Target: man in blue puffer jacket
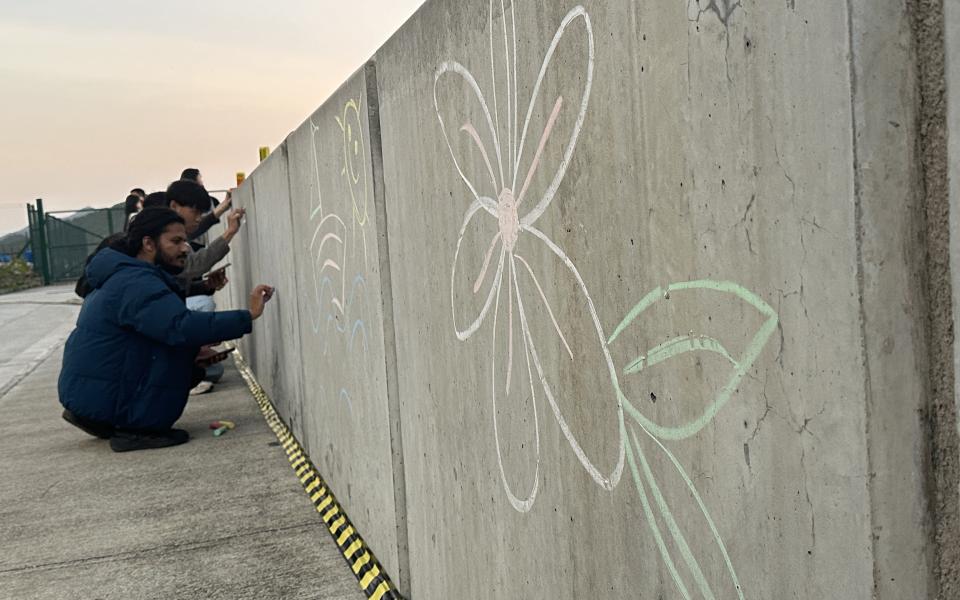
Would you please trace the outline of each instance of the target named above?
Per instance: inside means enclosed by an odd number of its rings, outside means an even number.
[[[251,293],[249,310],[214,312],[192,312],[185,307],[182,290],[174,276],[182,269],[189,249],[183,219],[170,209],[154,208],[142,211],[130,223],[126,238],[114,247],[100,250],[86,267],[87,280],[94,290],[86,297],[75,328],[66,344],[58,388],[65,419],[94,436],[110,439],[111,448],[118,452],[183,444],[190,438],[186,431],[171,428],[184,411],[190,389],[194,362],[200,346],[241,337],[252,330],[252,321],[260,316],[274,289],[260,285]]]

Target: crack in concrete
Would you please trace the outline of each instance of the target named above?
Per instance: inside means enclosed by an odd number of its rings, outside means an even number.
[[[723,61],[726,72],[728,83],[733,83],[733,78],[730,74],[730,19],[733,18],[733,14],[739,8],[742,13],[744,11],[743,4],[740,0],[733,2],[729,0],[710,0],[710,3],[704,8],[700,8],[700,0],[696,0],[697,16],[692,19],[687,16],[687,21],[696,24],[699,32],[700,19],[706,13],[711,12],[717,16],[717,19],[723,27],[723,36],[726,43],[726,47],[723,52]],[[689,36],[689,28],[687,28],[687,35]]]
[[[803,490],[806,502],[808,506],[810,517],[811,541],[811,549],[816,546],[816,513],[809,492],[809,487],[805,462],[806,451],[802,441],[800,445],[801,453],[801,460],[800,458],[801,469],[803,473]]]
[[[749,252],[754,255],[757,255],[753,248],[749,225],[747,225],[747,219],[756,201],[756,194],[752,194],[749,202],[738,224],[744,226],[744,231],[747,241]]]
[[[755,203],[756,199],[756,194],[752,194],[749,202],[741,218],[740,223],[745,224],[749,214],[753,207]]]
[[[825,403],[812,417],[808,417],[806,411],[802,411],[800,415],[795,415],[792,411],[786,420],[796,434],[802,437],[804,433],[808,434],[811,438],[821,441],[819,437],[810,429],[810,424],[816,419],[823,415],[828,407]]]
[[[791,185],[791,204],[795,206],[797,198],[797,186],[795,181],[783,164],[782,159],[776,139],[774,124],[771,117],[768,116],[767,119],[774,148],[774,152],[777,166],[779,167],[785,179]],[[809,313],[804,300],[805,282],[803,272],[807,262],[808,255],[805,241],[804,228],[800,226],[799,232],[802,251],[801,264],[798,273],[801,282],[800,287],[800,302],[805,316],[809,318]],[[811,225],[819,229],[827,230],[816,222],[815,217]],[[804,218],[800,218],[801,222],[807,222]]]
[[[796,202],[797,193],[796,184],[793,178],[783,165],[782,160],[776,140],[775,133],[773,125],[772,118],[768,116],[767,118],[770,125],[771,134],[773,138],[776,163],[781,170],[786,180],[791,184],[792,190],[792,201]]]
[[[805,242],[804,230],[800,226],[799,233],[800,241],[802,252],[800,268],[798,271],[798,277],[800,278],[799,299],[801,306],[803,309],[805,317],[809,318],[809,314],[804,302],[805,278],[803,273],[807,260],[807,250]]]
[[[812,220],[805,217],[802,217],[799,222],[809,225],[814,228],[820,230],[824,231],[828,231],[826,228],[816,222],[816,217],[813,217]]]
[[[747,443],[752,442],[758,434],[764,422],[773,410],[765,390],[761,394],[764,400],[765,406],[764,412],[757,421],[751,434],[748,438]]]
[[[767,380],[765,379],[764,384],[761,389],[761,396],[764,401],[764,413],[758,418],[752,431],[744,443],[744,457],[749,470],[751,468],[750,445],[757,437],[763,425],[771,414],[787,421],[786,419],[775,410],[769,400],[769,397],[766,390]],[[744,423],[746,427],[746,420]]]
[[[715,14],[724,29],[725,46],[724,54],[725,70],[727,81],[732,84],[733,82],[730,72],[729,58],[730,44],[730,33],[729,29],[730,21],[733,15],[738,7],[743,13],[744,9],[740,0],[733,2],[729,0],[711,0],[704,8],[700,8],[701,3],[700,0],[696,0],[692,3],[696,6],[697,13],[695,18],[688,17],[688,22],[693,23],[699,28],[700,21],[703,15],[708,12]]]
[[[804,313],[805,317],[809,318],[809,313],[804,301],[805,295],[804,291],[805,289],[805,282],[802,270],[799,274],[799,276],[801,281],[799,293],[799,300]],[[806,254],[804,252],[804,263],[806,258]]]
[[[51,491],[58,485],[59,485],[60,481],[56,481],[53,483],[44,490],[39,497],[39,499],[42,499],[46,497],[49,493]]]
[[[687,59],[686,63],[687,85],[687,91],[688,105],[692,104],[692,85],[691,62],[691,35],[690,28],[688,25],[687,30]]]
[[[779,337],[780,345],[776,361],[779,365],[782,370],[784,366],[784,362],[783,358],[785,345],[785,338],[784,329],[782,325],[782,321],[778,320],[777,328],[778,328]]]
[[[706,7],[701,9],[699,0],[695,1],[698,11],[698,13],[695,19],[687,19],[690,21],[699,24],[701,16],[708,12],[713,12],[724,27],[728,29],[730,19],[737,8],[743,9],[741,0],[737,0],[731,3],[731,0],[710,0]]]
[[[823,405],[819,411],[815,415],[811,417],[804,417],[803,422],[796,431],[797,434],[802,436],[803,432],[808,434],[815,439],[820,439],[809,428],[810,423],[815,419],[823,415],[826,410],[826,405]]]
[[[779,337],[779,348],[777,356],[775,360],[780,367],[781,371],[784,369],[785,335],[782,318],[777,320],[777,329]],[[786,292],[780,288],[774,288],[780,295],[777,306],[777,314],[783,315],[783,303],[789,296],[800,295],[800,290]]]
[[[751,254],[756,255],[758,254],[754,251],[752,244],[752,240],[750,234],[750,230],[748,229],[744,229],[747,241],[748,246],[748,250]]]

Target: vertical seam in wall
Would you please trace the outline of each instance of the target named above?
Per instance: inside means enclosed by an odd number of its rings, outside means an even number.
[[[944,187],[948,176],[947,147],[946,96],[944,6],[943,0],[907,0],[912,15],[913,41],[916,48],[920,105],[918,113],[918,146],[925,254],[924,279],[928,364],[929,400],[926,407],[930,438],[931,492],[930,513],[932,518],[935,559],[935,574],[939,598],[956,598],[960,584],[960,526],[958,504],[958,440],[952,352],[954,344],[953,317],[953,286],[950,276],[949,190]]]
[[[394,492],[398,557],[397,583],[403,595],[409,596],[411,591],[407,514],[405,467],[404,462],[397,362],[396,332],[395,327],[385,191],[379,109],[379,94],[375,60],[371,60],[365,66],[365,77],[371,160],[378,231],[378,246],[386,381],[393,465],[392,471]]]
[[[253,285],[254,276],[258,275],[254,262],[257,253],[253,252],[255,244],[257,250],[259,250],[259,243],[256,238],[257,234],[256,223],[251,228],[249,217],[246,222],[247,234],[245,251],[244,255],[247,259],[248,285]],[[251,365],[255,364],[258,352],[254,342],[255,336],[253,328],[251,334],[245,337],[247,340],[248,355],[244,357]],[[250,206],[245,208],[249,208],[248,212],[252,212],[254,223],[256,220],[256,190],[252,176],[246,182],[249,186],[250,190],[249,199]],[[249,290],[245,292],[241,290],[238,304],[247,298],[245,305],[249,306]]]
[[[876,504],[872,482],[874,468],[871,443],[872,409],[873,392],[867,338],[865,298],[865,282],[863,248],[863,224],[862,185],[858,139],[859,134],[857,109],[858,89],[856,67],[855,36],[853,0],[846,0],[848,39],[850,101],[852,165],[854,192],[854,218],[856,253],[856,273],[859,310],[860,351],[864,377],[864,422],[867,475],[865,482],[870,512],[870,528],[869,532],[871,553],[872,590],[876,594],[878,578],[876,522]]]
[[[952,17],[953,11],[960,13],[960,4],[952,4],[944,3],[943,11],[944,25],[944,73],[945,77],[947,134],[946,143],[947,160],[948,168],[951,163],[960,163],[960,154],[950,151],[955,150],[950,139],[960,135],[960,131],[950,131],[950,125],[960,122],[960,115],[954,113],[952,109],[953,103],[950,98],[960,96],[960,79],[951,80],[954,61],[960,59],[960,54],[958,44],[960,33],[960,27],[955,30],[949,25],[953,17],[960,24],[960,16]],[[958,241],[952,233],[960,230],[960,221],[954,209],[954,187],[955,181],[948,170],[947,179],[947,188],[949,211],[949,225],[951,233],[949,242],[950,270],[952,282],[960,280],[960,266],[952,260],[958,254],[956,250]],[[958,361],[960,349],[955,343],[953,352],[955,371]],[[955,53],[952,59],[950,53],[952,49]],[[955,324],[955,336],[957,330]]]
[[[300,403],[300,410],[301,426],[305,428],[303,421],[303,405],[306,401],[305,377],[306,361],[302,360],[304,343],[301,322],[300,301],[297,297],[294,302],[295,310],[297,343],[301,358],[300,362],[300,375],[297,379],[297,387],[294,391],[295,395],[295,401]],[[287,195],[288,201],[287,206],[291,227],[291,240],[295,240],[293,229],[296,223],[293,208],[295,201],[293,195],[293,187],[290,177],[290,171],[289,150],[287,144],[288,136],[281,144],[287,175]],[[286,293],[297,293],[301,288],[294,258],[293,279],[294,289]],[[293,252],[297,255],[297,249],[293,246]]]

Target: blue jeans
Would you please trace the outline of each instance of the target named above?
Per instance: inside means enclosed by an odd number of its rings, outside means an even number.
[[[214,312],[216,309],[216,304],[212,296],[204,295],[198,295],[196,296],[191,296],[186,298],[186,306],[189,310],[201,312]]]
[[[204,295],[199,295],[186,298],[186,305],[189,310],[200,312],[214,312],[216,309],[216,304],[212,296]],[[219,382],[224,373],[224,367],[222,363],[219,363],[206,368],[206,373],[204,380],[214,383]]]

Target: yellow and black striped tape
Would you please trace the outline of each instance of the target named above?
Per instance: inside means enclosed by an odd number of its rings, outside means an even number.
[[[403,600],[390,578],[355,528],[300,444],[279,416],[266,393],[257,382],[249,368],[236,351],[235,360],[238,369],[258,403],[268,425],[277,436],[296,474],[328,529],[367,597],[373,600]]]

